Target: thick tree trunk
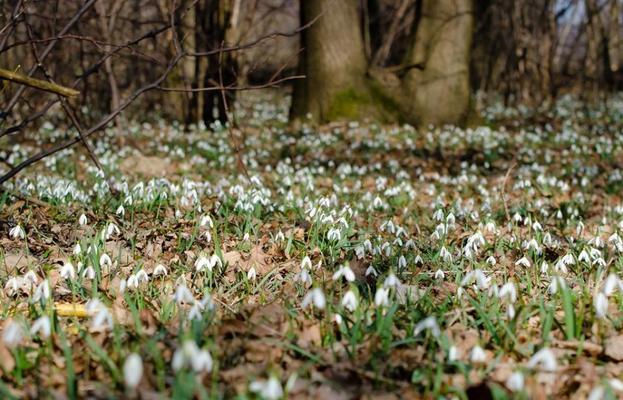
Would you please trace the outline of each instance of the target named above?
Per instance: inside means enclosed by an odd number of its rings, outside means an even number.
[[[299,72],[307,77],[297,82],[295,86],[291,115],[293,119],[304,119],[309,115],[318,122],[343,118],[358,119],[375,112],[370,106],[373,104],[371,91],[366,82],[367,61],[365,55],[358,8],[359,0],[306,0],[301,2],[301,22],[306,23],[320,16],[310,28],[302,32],[302,52],[299,63]]]
[[[469,75],[469,64],[472,30],[472,0],[421,0],[420,9],[421,13],[409,53],[406,58],[407,72],[401,77],[384,70],[371,68],[365,54],[357,0],[306,0],[301,2],[301,23],[305,24],[320,16],[310,28],[302,32],[302,52],[299,62],[299,73],[307,77],[295,84],[291,114],[292,120],[304,120],[310,115],[313,122],[323,122],[339,119],[360,119],[369,118],[387,122],[406,122],[418,125],[429,124],[461,123],[468,113],[470,104]]]
[[[413,94],[407,110],[407,119],[419,125],[436,124],[455,124],[463,122],[469,112],[470,102],[469,69],[471,42],[473,27],[473,17],[472,0],[423,0],[412,50],[407,59],[407,64],[412,67],[404,78],[404,86],[408,94]]]

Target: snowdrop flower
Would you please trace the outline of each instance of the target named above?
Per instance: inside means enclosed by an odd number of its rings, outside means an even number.
[[[445,274],[443,270],[439,269],[435,272],[434,277],[437,280],[443,280],[445,278]]]
[[[180,305],[185,303],[187,304],[194,303],[195,299],[191,292],[187,287],[187,286],[183,284],[179,284],[181,285],[178,285],[174,294],[174,299],[176,303],[180,304]]]
[[[389,274],[384,281],[383,286],[386,288],[396,288],[400,286],[401,284],[400,280],[399,280],[393,272],[390,272]]]
[[[504,284],[498,293],[498,297],[501,299],[508,298],[508,300],[511,304],[516,302],[517,298],[517,291],[515,286],[513,282],[509,282],[505,284]]]
[[[112,329],[113,327],[113,319],[111,314],[106,307],[100,309],[96,312],[91,321],[91,330]]]
[[[13,348],[19,345],[23,339],[24,335],[23,329],[18,323],[14,321],[10,321],[5,325],[2,336],[2,339],[6,346],[10,348]]]
[[[602,400],[606,399],[604,386],[600,385],[595,387],[594,387],[589,394],[587,398],[587,400]]]
[[[419,254],[415,257],[414,262],[416,265],[420,265],[423,264],[423,260],[422,258]]]
[[[119,206],[116,210],[116,214],[121,217],[123,217],[125,213],[125,207],[124,209],[123,205],[119,205]]]
[[[557,293],[559,289],[563,289],[567,287],[566,286],[565,280],[558,276],[554,276],[548,288],[548,292],[553,295]]]
[[[553,352],[548,348],[543,348],[532,356],[527,365],[529,368],[533,368],[540,367],[544,370],[548,372],[552,372],[556,371],[557,367],[557,361],[555,356]]]
[[[448,262],[452,262],[452,257],[451,253],[447,250],[445,246],[441,248],[440,252],[440,256],[444,261],[445,262],[450,263]]]
[[[448,354],[448,361],[452,362],[458,360],[460,355],[459,352],[458,348],[455,346],[453,345],[449,347]]]
[[[494,256],[490,256],[486,259],[486,263],[492,266],[495,266],[497,262]]]
[[[75,255],[79,255],[82,251],[82,247],[81,249],[80,243],[78,243],[74,246],[73,253]]]
[[[165,266],[161,264],[158,264],[154,269],[152,276],[167,276],[168,274],[168,272]]]
[[[527,268],[531,265],[529,260],[524,256],[515,263],[516,266],[522,266]]]
[[[22,278],[20,277],[12,277],[7,280],[7,281],[4,288],[8,296],[13,296],[18,293],[22,285]]]
[[[337,325],[341,325],[343,321],[343,319],[341,315],[339,314],[334,314],[333,319],[334,321]]]
[[[105,253],[103,253],[100,257],[99,260],[100,269],[105,270],[108,268],[112,267],[112,261],[110,257]]]
[[[106,228],[105,233],[105,238],[106,240],[110,239],[113,235],[117,235],[120,234],[120,231],[116,224],[113,223],[109,223]]]
[[[326,303],[326,299],[324,294],[320,288],[314,288],[305,295],[301,304],[302,308],[306,308],[312,304],[317,308],[321,310],[325,308]]]
[[[366,269],[365,274],[366,277],[372,275],[375,277],[379,275],[378,274],[375,268],[371,265]]]
[[[220,258],[215,254],[209,258],[203,255],[197,258],[194,265],[197,272],[199,272],[207,268],[211,272],[216,265],[219,265],[219,267],[222,267],[222,262]]]
[[[35,335],[40,334],[41,338],[47,339],[51,334],[51,323],[49,317],[46,315],[44,315],[35,320],[32,325],[30,329],[30,334]]]
[[[213,362],[211,355],[207,350],[199,349],[193,340],[186,340],[182,345],[182,346],[175,351],[172,361],[172,366],[175,371],[191,366],[195,373],[205,372],[209,372],[212,370]]]
[[[133,389],[140,383],[143,373],[143,363],[141,357],[136,353],[131,353],[126,359],[123,366],[123,370],[124,380],[126,387]]]
[[[80,226],[85,226],[88,222],[86,215],[83,213],[82,213],[79,218],[78,221]]]
[[[347,309],[347,310],[352,312],[357,308],[358,302],[356,295],[352,290],[348,290],[344,296],[341,302],[342,306]]]
[[[277,400],[283,397],[283,390],[281,384],[277,378],[272,376],[266,381],[254,381],[250,384],[249,389],[253,392],[258,394],[262,398],[268,400]]]
[[[384,287],[379,287],[376,292],[375,295],[375,305],[378,307],[385,307],[389,306],[389,289]]]
[[[602,291],[607,297],[611,296],[620,286],[621,282],[618,277],[614,274],[610,273],[603,284]]]
[[[594,296],[593,303],[595,310],[595,314],[598,319],[602,319],[606,318],[608,311],[608,299],[604,293],[599,292]]]
[[[440,334],[440,329],[437,322],[435,317],[430,316],[422,320],[417,323],[414,329],[414,336],[418,336],[422,332],[425,330],[430,330],[433,336],[437,338]]]
[[[257,274],[255,269],[253,266],[248,270],[247,275],[247,279],[252,281],[256,279]]]
[[[513,373],[512,373],[506,381],[506,386],[509,390],[513,392],[517,392],[523,390],[524,386],[524,376],[521,372],[517,371]]]
[[[341,232],[339,229],[335,228],[330,228],[327,234],[327,239],[330,241],[337,242],[341,240]]]
[[[585,251],[587,250],[582,250],[578,257],[578,261],[588,263],[586,264],[590,264],[590,259],[589,254]]]
[[[295,280],[300,281],[304,285],[308,286],[312,284],[312,279],[310,274],[308,270],[306,269],[302,269],[300,273],[298,273],[295,279]]]
[[[398,264],[398,269],[401,269],[406,268],[407,264],[406,258],[402,255],[399,257]]]
[[[49,299],[50,295],[50,288],[48,280],[47,279],[43,281],[37,286],[37,287],[34,292],[32,300],[34,302],[38,302],[42,300],[46,300]]]
[[[343,264],[333,275],[332,278],[334,281],[339,279],[343,276],[348,282],[353,282],[355,279],[355,275],[351,268],[347,264]]]
[[[490,285],[490,277],[489,279],[481,269],[477,269],[472,271],[468,272],[461,282],[461,286],[463,287],[467,286],[471,284],[475,281],[478,289],[488,289]]]
[[[275,237],[275,241],[277,242],[281,242],[285,241],[285,237],[283,232],[280,230]]]
[[[75,270],[73,265],[69,262],[65,262],[63,266],[62,266],[60,270],[60,274],[61,278],[66,279],[73,280],[75,277]]]
[[[213,228],[214,225],[213,222],[212,218],[208,215],[203,215],[200,221],[200,226],[203,227],[208,226],[209,228]]]
[[[312,269],[312,264],[311,259],[307,256],[305,256],[302,261],[301,264],[301,269]]]
[[[88,280],[92,280],[95,278],[96,274],[96,273],[93,267],[91,266],[89,266],[83,270],[81,274],[82,277],[88,279]]]
[[[11,238],[16,240],[19,239],[24,239],[25,237],[25,233],[21,226],[20,225],[16,225],[16,226],[10,229],[9,234]]]
[[[486,362],[487,357],[485,351],[479,346],[477,345],[472,348],[472,350],[470,354],[470,361],[473,363],[482,363]]]

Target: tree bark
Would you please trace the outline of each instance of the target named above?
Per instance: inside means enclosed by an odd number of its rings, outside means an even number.
[[[412,50],[408,56],[408,65],[416,66],[405,75],[404,84],[408,94],[413,95],[406,119],[419,125],[459,124],[464,121],[469,111],[470,101],[469,69],[471,42],[473,26],[473,9],[471,0],[423,0]]]
[[[420,13],[401,76],[389,71],[372,67],[365,54],[357,0],[306,0],[301,2],[301,23],[305,24],[319,17],[310,28],[301,33],[302,52],[299,61],[299,73],[307,78],[295,83],[291,113],[291,120],[306,120],[310,115],[313,122],[325,122],[338,119],[375,119],[384,122],[406,122],[417,125],[434,124],[458,124],[464,121],[470,107],[469,65],[473,19],[472,14],[472,0],[423,0],[418,4]]]

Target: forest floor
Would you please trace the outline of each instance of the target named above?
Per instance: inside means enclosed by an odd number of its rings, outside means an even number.
[[[219,126],[187,132],[168,124],[123,125],[110,129],[94,144],[105,173],[98,172],[81,147],[72,148],[23,172],[0,199],[0,327],[0,391],[5,398],[190,398],[450,398],[616,398],[623,395],[623,200],[623,119],[621,98],[590,108],[566,98],[550,109],[529,114],[496,106],[483,111],[483,126],[468,129],[444,128],[417,131],[409,127],[348,123],[288,130],[284,105],[259,103],[238,113],[246,144],[242,155],[247,171],[241,171],[229,145],[231,132]],[[1,155],[15,164],[37,149],[34,138]],[[48,141],[72,134],[46,125],[30,136]]]

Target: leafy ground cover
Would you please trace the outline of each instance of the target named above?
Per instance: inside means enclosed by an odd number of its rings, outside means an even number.
[[[617,398],[623,394],[622,276],[623,228],[623,148],[621,98],[590,107],[565,97],[553,107],[533,112],[496,105],[482,111],[482,126],[467,129],[439,128],[417,131],[409,127],[351,123],[288,130],[285,104],[258,102],[237,111],[246,140],[243,157],[249,175],[240,172],[230,146],[230,132],[222,127],[194,127],[188,132],[173,124],[125,124],[111,129],[94,145],[105,171],[99,172],[80,148],[72,148],[26,171],[11,183],[1,199],[0,361],[2,397],[279,398]],[[38,140],[54,140],[73,133],[49,125],[0,156],[15,164],[34,151]]]

